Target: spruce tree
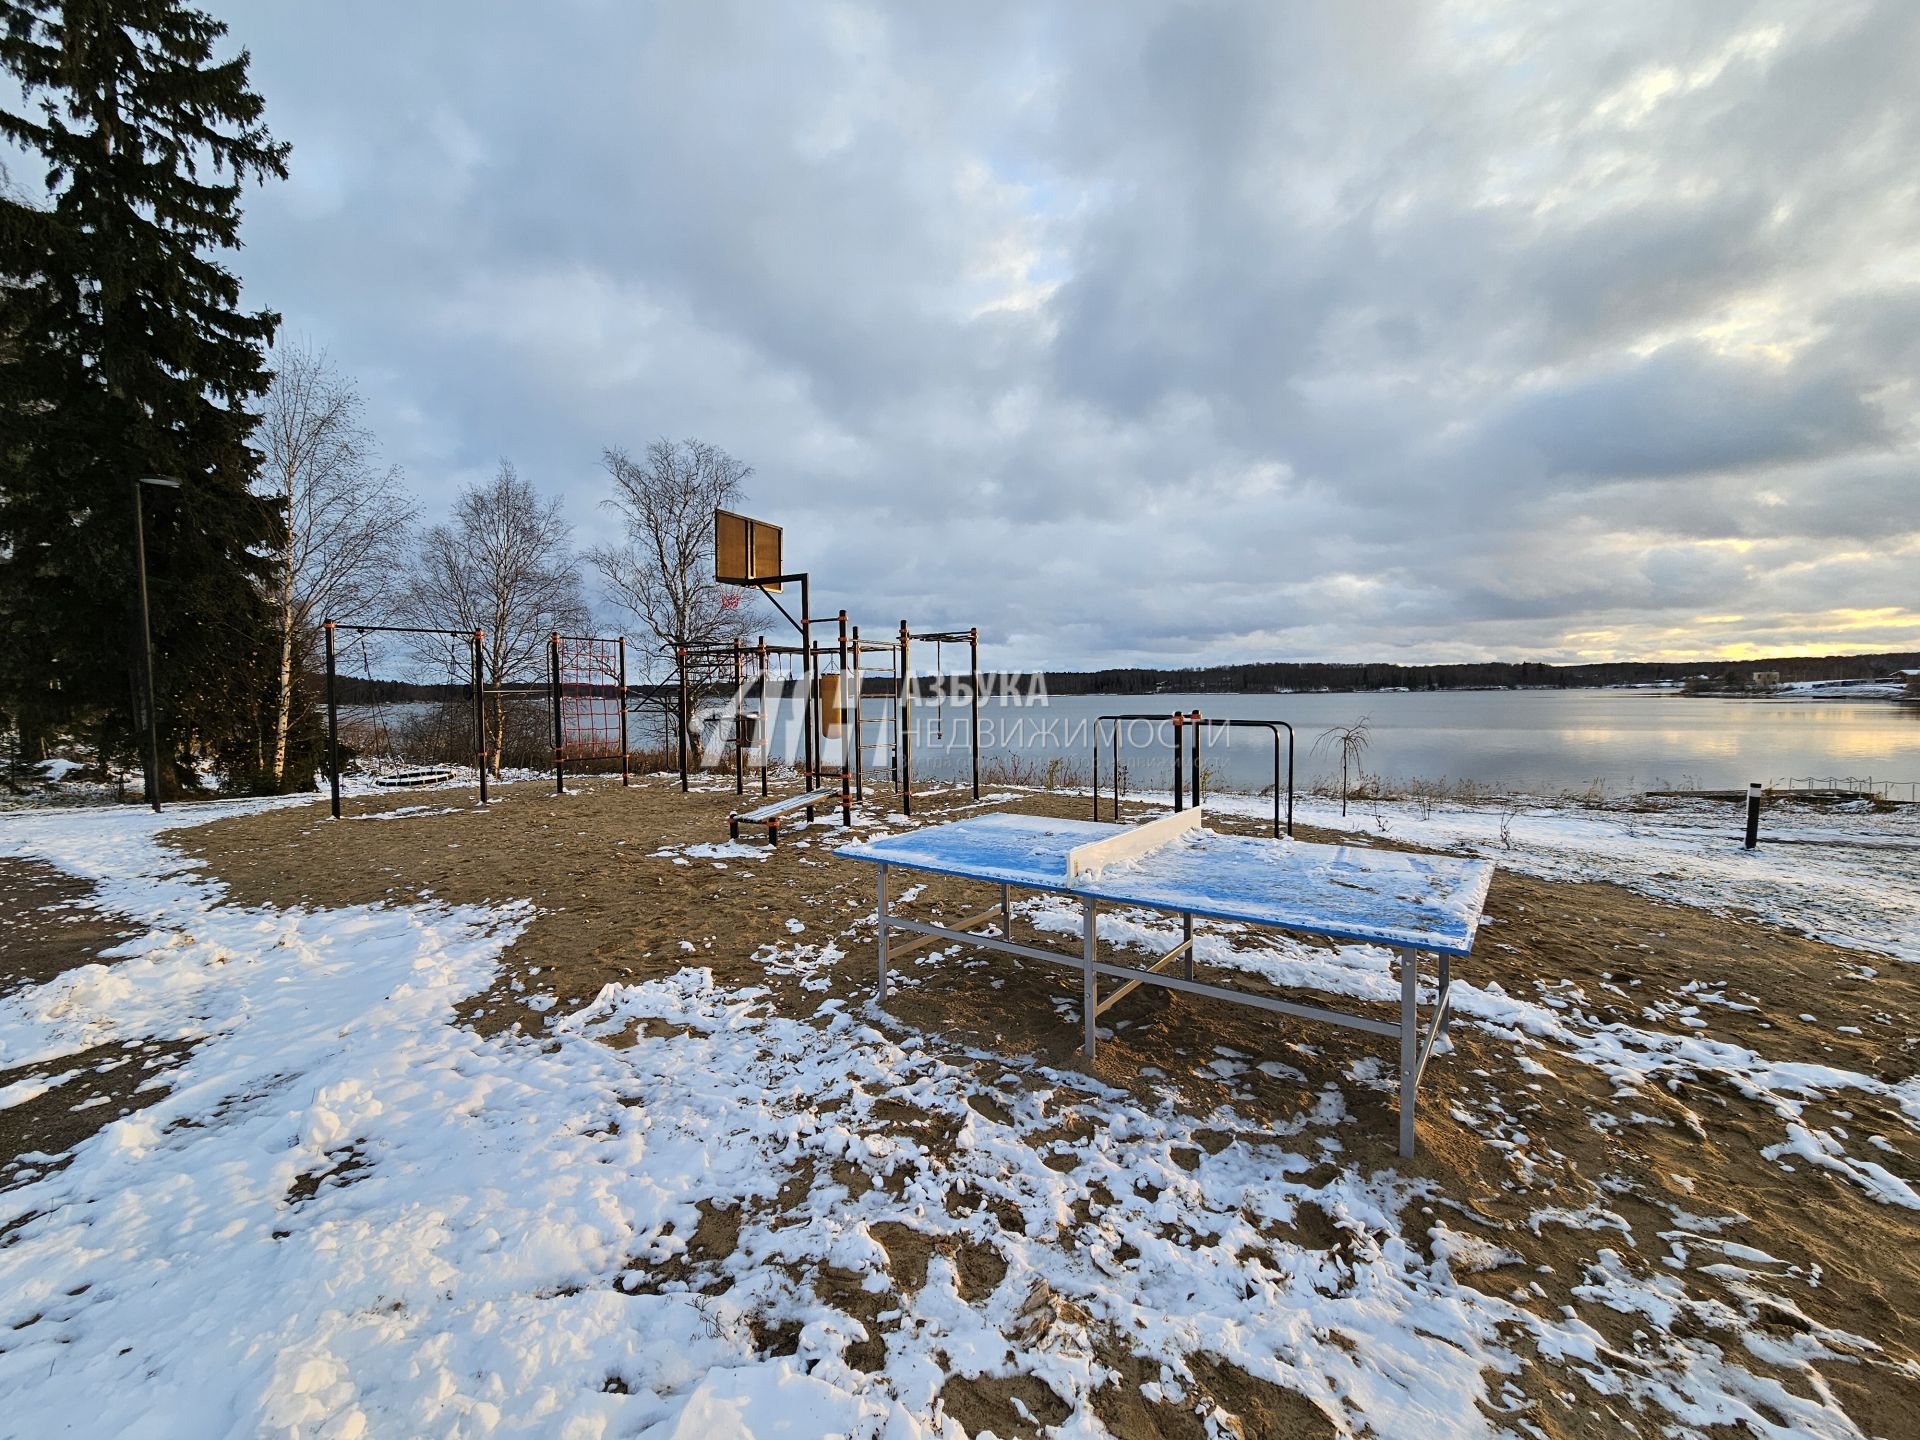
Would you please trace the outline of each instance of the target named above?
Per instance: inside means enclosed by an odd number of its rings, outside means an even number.
[[[172,790],[192,773],[175,767],[203,755],[242,775],[256,770],[267,663],[262,579],[283,519],[249,487],[259,459],[248,443],[277,315],[241,310],[239,280],[215,257],[238,246],[242,185],[284,175],[287,146],[272,141],[247,78],[248,57],[215,58],[226,26],[176,0],[5,0],[0,5],[0,63],[17,78],[25,104],[0,111],[0,134],[46,162],[44,196],[0,195],[0,609],[0,708],[14,713],[28,741],[63,730],[89,731],[109,754],[132,755],[143,717],[133,536],[137,476],[178,477],[182,490],[144,494],[164,787]]]

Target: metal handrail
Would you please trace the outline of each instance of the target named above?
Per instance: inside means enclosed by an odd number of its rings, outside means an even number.
[[[1173,735],[1174,810],[1185,809],[1185,757],[1182,744],[1182,727],[1192,725],[1192,793],[1195,806],[1201,804],[1201,731],[1203,724],[1221,728],[1256,728],[1270,731],[1274,745],[1274,765],[1272,789],[1274,799],[1273,838],[1282,835],[1281,760],[1280,731],[1286,731],[1286,781],[1284,807],[1284,834],[1293,837],[1294,787],[1296,746],[1294,727],[1286,721],[1220,718],[1209,720],[1198,710],[1165,714],[1132,713],[1095,716],[1091,746],[1093,819],[1100,819],[1100,786],[1099,763],[1103,725],[1112,724],[1113,783],[1115,788],[1113,822],[1120,821],[1120,726],[1122,722],[1171,723]]]
[[[1198,711],[1193,711],[1186,719],[1194,725],[1193,756],[1193,791],[1195,805],[1200,804],[1201,786],[1200,749],[1201,727],[1205,725],[1221,728],[1237,727],[1266,729],[1272,733],[1274,744],[1274,775],[1272,787],[1274,800],[1273,837],[1280,838],[1282,819],[1280,788],[1280,730],[1285,729],[1287,739],[1286,770],[1285,833],[1291,839],[1293,832],[1295,742],[1294,730],[1290,722],[1231,718],[1207,719]]]

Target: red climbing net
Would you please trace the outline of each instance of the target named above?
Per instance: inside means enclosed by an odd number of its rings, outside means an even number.
[[[625,751],[625,697],[623,645],[617,638],[556,637],[559,744],[567,760],[621,759]]]

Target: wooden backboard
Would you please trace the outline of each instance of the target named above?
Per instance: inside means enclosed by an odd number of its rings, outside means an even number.
[[[782,573],[782,532],[781,527],[717,508],[714,513],[715,580],[721,583],[753,587],[768,591],[778,591],[782,586],[768,581]]]

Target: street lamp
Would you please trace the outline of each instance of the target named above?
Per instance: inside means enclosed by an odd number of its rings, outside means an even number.
[[[139,476],[134,483],[134,513],[136,537],[136,557],[142,630],[147,719],[147,754],[146,783],[147,795],[156,814],[162,810],[161,802],[153,655],[148,599],[141,486],[146,485],[166,489],[180,490],[182,483],[179,479],[162,476]]]

